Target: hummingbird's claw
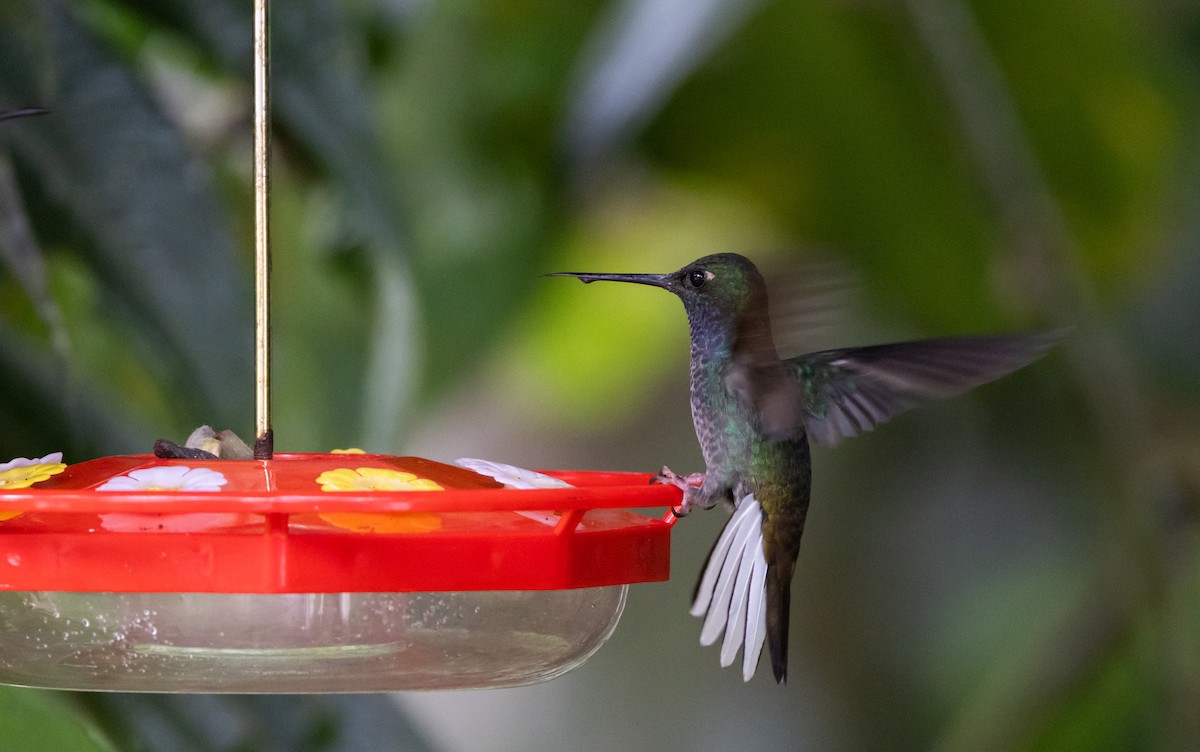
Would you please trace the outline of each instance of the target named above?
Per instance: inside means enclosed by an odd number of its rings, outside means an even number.
[[[690,510],[686,505],[678,507],[672,507],[668,510],[674,519],[681,519],[689,514]],[[672,483],[664,475],[660,474],[651,478],[650,485]]]
[[[668,467],[664,466],[659,474],[652,479],[651,483],[667,484],[675,486],[683,492],[683,501],[679,507],[670,509],[675,518],[683,518],[690,513],[693,503],[693,498],[698,490],[703,486],[705,479],[704,473],[695,473],[685,476],[681,476],[672,471]]]
[[[663,466],[659,474],[653,478],[652,482],[657,483],[674,485],[682,490],[686,493],[689,487],[695,489],[701,487],[705,480],[705,473],[695,473],[685,476],[681,476],[672,471],[669,467]]]

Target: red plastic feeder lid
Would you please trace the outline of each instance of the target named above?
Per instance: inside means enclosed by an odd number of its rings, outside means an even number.
[[[551,472],[570,488],[515,490],[468,470],[420,458],[356,454],[278,454],[274,460],[210,461],[163,460],[150,455],[111,456],[80,463],[32,487],[0,493],[0,590],[108,592],[304,593],[569,589],[666,580],[669,575],[669,535],[674,516],[648,517],[630,509],[675,505],[681,497],[677,488],[649,483],[651,475],[637,473]]]

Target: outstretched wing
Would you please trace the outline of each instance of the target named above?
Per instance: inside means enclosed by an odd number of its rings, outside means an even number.
[[[951,337],[811,353],[785,361],[799,380],[804,403],[802,419],[809,434],[823,443],[832,444],[844,437],[852,437],[926,401],[952,397],[1005,375],[1036,360],[1061,339],[1062,331],[1033,335],[999,335]]]
[[[721,666],[726,667],[732,664],[739,650],[743,648],[743,679],[748,682],[754,675],[766,637],[766,585],[767,563],[764,555],[761,507],[751,494],[743,498],[718,538],[703,569],[695,591],[691,615],[704,617],[700,640],[702,645],[712,645],[724,633],[720,656]]]

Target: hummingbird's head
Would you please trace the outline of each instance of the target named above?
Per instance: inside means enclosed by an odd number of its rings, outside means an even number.
[[[700,258],[672,273],[656,274],[558,273],[547,276],[569,276],[578,278],[584,282],[605,281],[625,282],[655,286],[671,291],[681,299],[686,309],[693,334],[737,336],[749,321],[767,321],[767,296],[765,283],[757,268],[749,259],[735,253],[721,253]]]

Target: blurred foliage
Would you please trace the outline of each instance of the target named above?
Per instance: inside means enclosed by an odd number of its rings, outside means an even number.
[[[706,252],[737,249],[785,270],[802,257],[837,263],[858,288],[837,329],[848,341],[813,341],[812,347],[977,330],[1075,324],[1062,353],[971,398],[908,418],[837,453],[819,452],[813,513],[798,573],[792,687],[741,686],[698,649],[682,603],[715,519],[681,526],[669,597],[633,595],[624,663],[614,646],[556,685],[559,722],[538,727],[540,744],[599,750],[620,740],[672,749],[807,746],[826,749],[1165,750],[1200,748],[1200,390],[1196,284],[1200,277],[1200,8],[1191,3],[898,0],[891,2],[661,0],[561,3],[392,0],[290,0],[273,4],[274,425],[280,449],[447,447],[523,464],[656,467],[699,463],[684,404],[686,340],[678,302],[640,289],[594,289],[538,277],[546,271],[668,271]],[[0,459],[65,450],[69,461],[148,449],[156,437],[180,439],[201,422],[249,434],[252,417],[250,6],[248,0],[6,0],[0,6],[0,111],[41,104],[50,115],[0,121]],[[37,728],[55,729],[31,749],[173,748],[205,714],[248,718],[238,732],[206,738],[204,749],[355,748],[338,730],[378,727],[383,738],[424,746],[400,716],[367,698],[307,706],[262,698],[165,702],[78,698],[13,689],[0,692],[0,732],[8,741]],[[404,703],[429,726],[446,707],[473,721],[444,720],[435,736],[448,747],[530,748],[531,728],[483,707],[531,713],[551,696],[531,691]],[[282,742],[263,730],[309,712],[330,719],[328,729]],[[588,741],[597,707],[612,705],[611,734]],[[694,705],[661,709],[686,686]]]
[[[72,711],[71,703],[62,694],[46,691],[2,687],[0,691],[0,732],[7,748],[36,752],[43,750],[69,750],[83,752],[110,752],[117,749],[96,726]]]

